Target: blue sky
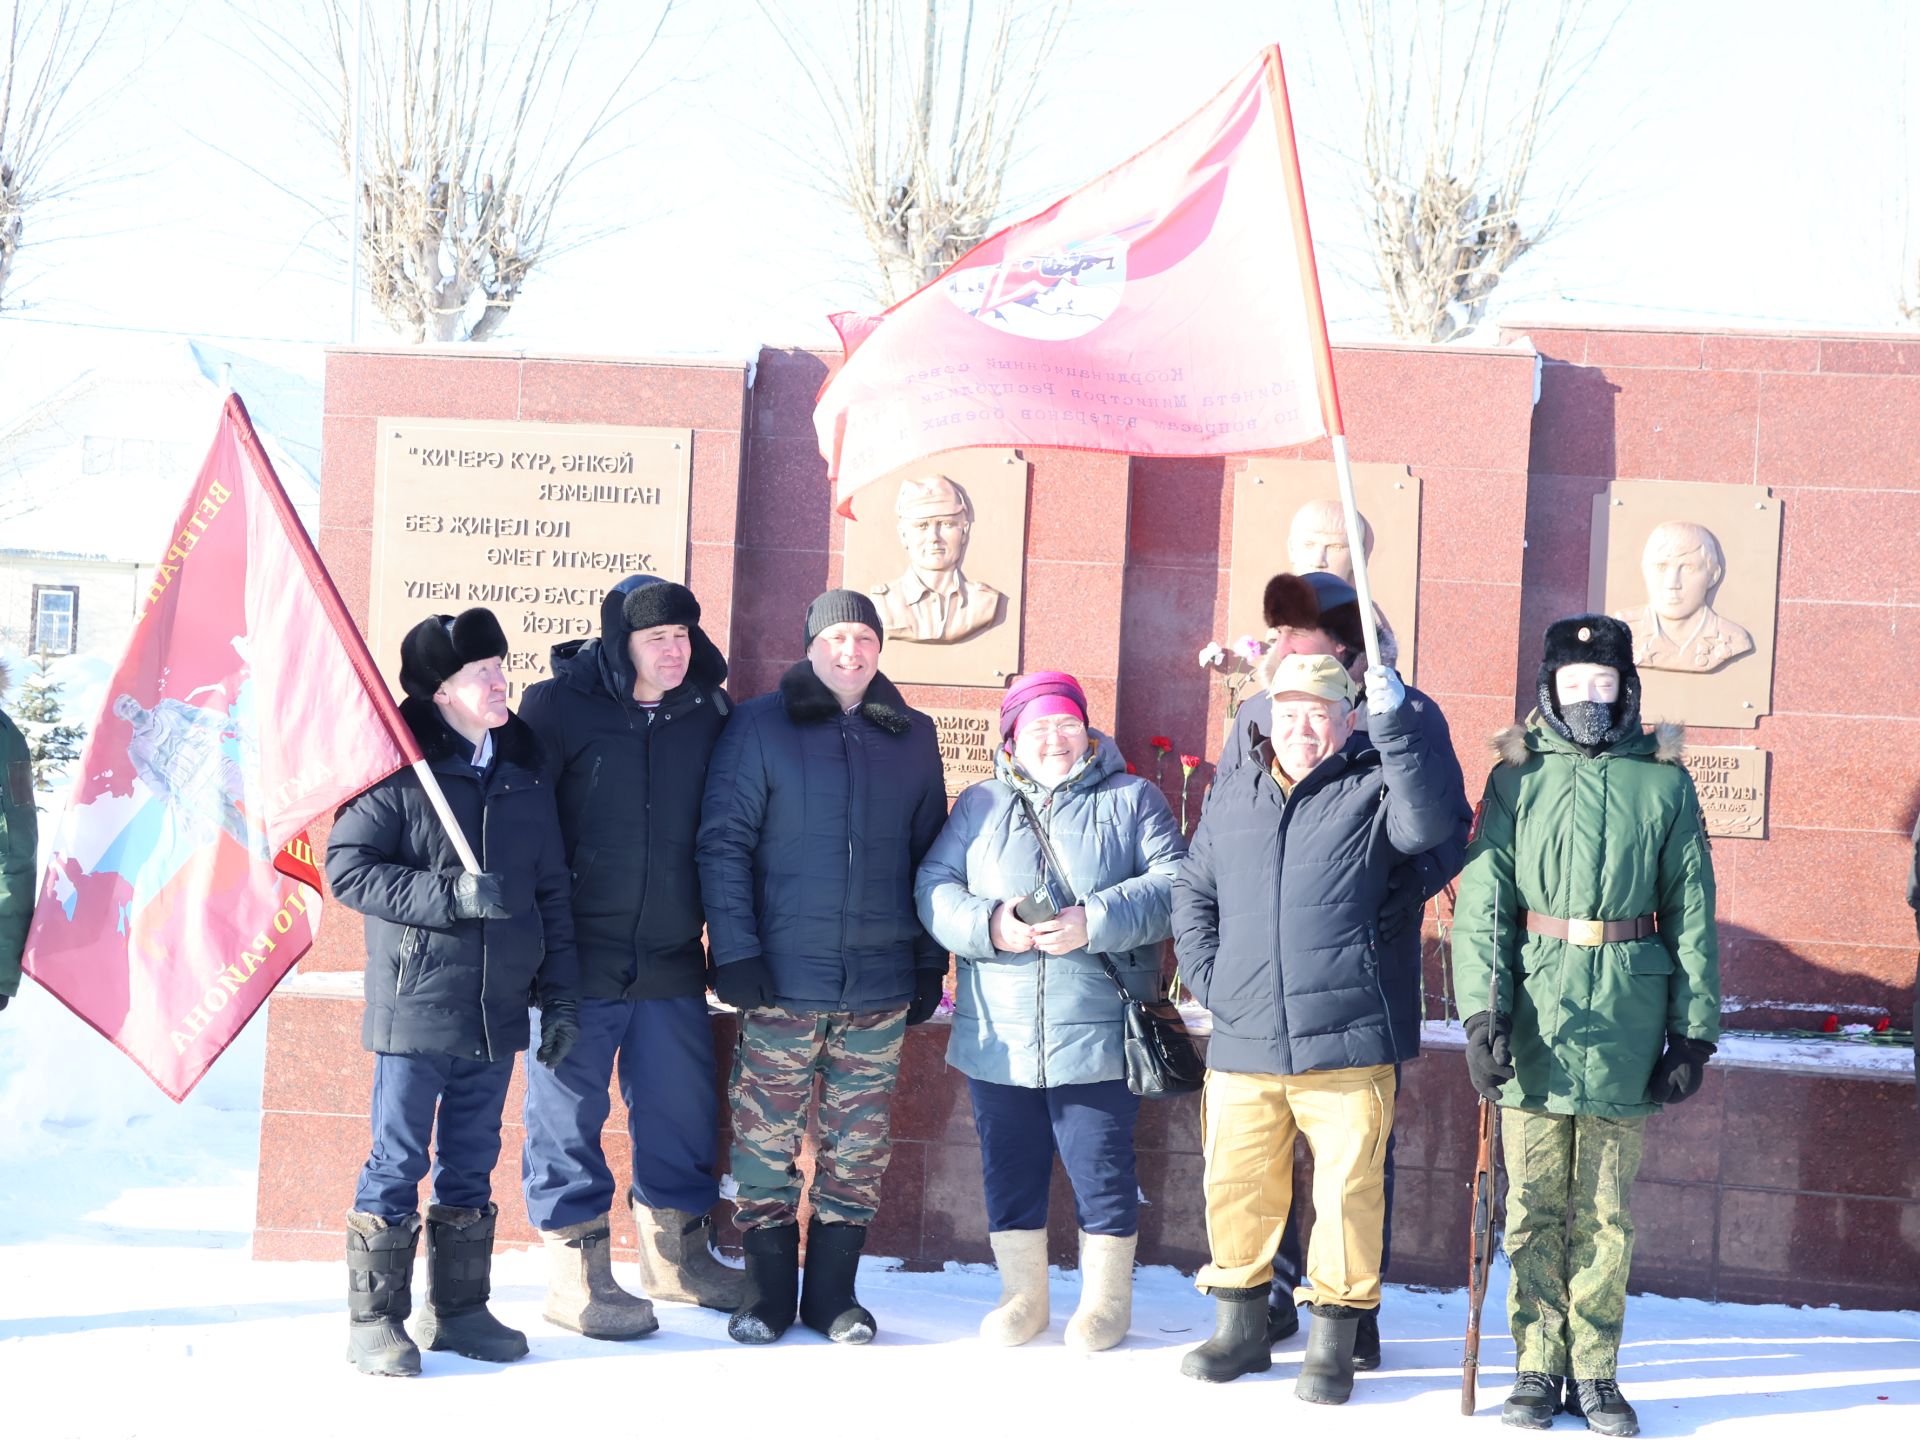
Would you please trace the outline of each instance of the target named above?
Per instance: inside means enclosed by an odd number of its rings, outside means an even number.
[[[1919,99],[1920,18],[1896,0],[1827,0],[1818,6],[1729,0],[1640,0],[1627,6],[1584,86],[1556,118],[1535,170],[1539,194],[1575,186],[1565,226],[1511,275],[1499,306],[1509,317],[1851,329],[1893,329],[1907,201],[1920,170],[1920,139],[1901,124]],[[584,220],[628,227],[536,273],[499,343],[562,352],[748,356],[759,343],[828,345],[827,311],[868,306],[859,236],[796,177],[807,143],[808,89],[751,0],[685,0],[650,66],[660,89],[625,125],[573,198]],[[0,350],[64,324],[329,343],[346,339],[345,252],[314,253],[313,214],[252,174],[241,160],[310,193],[343,187],[268,80],[244,62],[245,34],[225,4],[134,0],[97,66],[77,151],[117,172],[68,214],[30,222],[29,242],[52,231],[89,236],[23,253],[20,318],[0,318]],[[1048,78],[1011,187],[1033,209],[1130,154],[1188,114],[1271,39],[1286,54],[1335,334],[1380,334],[1379,303],[1364,292],[1365,259],[1352,204],[1353,80],[1331,5],[1300,0],[1081,0]],[[610,7],[603,64],[613,64],[643,30],[652,6],[626,0]],[[362,340],[391,338],[363,311]],[[784,7],[816,24],[823,5]]]

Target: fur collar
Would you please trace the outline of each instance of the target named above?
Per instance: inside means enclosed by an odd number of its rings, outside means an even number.
[[[1525,764],[1531,752],[1526,742],[1527,724],[1514,724],[1501,729],[1490,738],[1490,746],[1501,763],[1517,767]],[[1676,722],[1662,721],[1656,723],[1651,732],[1654,759],[1663,763],[1680,764],[1684,753],[1685,726]],[[1530,719],[1538,719],[1537,711]]]
[[[810,663],[804,660],[789,669],[780,680],[780,694],[789,719],[796,724],[811,724],[823,722],[842,713],[839,701],[815,673]],[[898,736],[906,734],[911,727],[911,711],[895,686],[882,673],[876,673],[858,710],[861,716],[888,734]]]
[[[401,701],[399,710],[429,764],[457,758],[464,761],[470,758],[471,750],[463,739],[441,720],[438,709],[432,701],[409,697]],[[510,715],[506,723],[492,732],[497,759],[537,772],[541,765],[541,749],[535,733],[516,715]]]

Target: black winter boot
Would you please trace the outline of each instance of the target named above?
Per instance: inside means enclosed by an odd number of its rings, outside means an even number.
[[[1606,1436],[1631,1437],[1639,1434],[1637,1414],[1621,1393],[1613,1378],[1575,1379],[1568,1387],[1566,1409],[1568,1413],[1583,1417],[1589,1430]]]
[[[1502,1407],[1502,1422],[1520,1428],[1549,1429],[1554,1416],[1562,1411],[1562,1377],[1531,1370],[1517,1373],[1515,1383]]]
[[[1296,1383],[1296,1398],[1318,1404],[1345,1404],[1351,1396],[1354,1380],[1354,1346],[1361,1310],[1341,1305],[1315,1304],[1308,1307],[1313,1317],[1306,1353]]]
[[[1216,1287],[1210,1291],[1217,1304],[1214,1336],[1182,1357],[1181,1368],[1183,1375],[1213,1383],[1226,1383],[1246,1374],[1266,1371],[1272,1367],[1268,1341],[1268,1289],[1264,1286],[1244,1288]]]
[[[798,1300],[799,1231],[797,1223],[749,1228],[742,1237],[746,1266],[743,1299],[727,1323],[729,1338],[743,1344],[767,1344],[779,1340],[795,1318]]]
[[[426,1222],[428,1273],[427,1301],[419,1327],[421,1345],[430,1350],[448,1350],[472,1359],[504,1364],[528,1355],[525,1334],[503,1324],[487,1310],[497,1207],[490,1202],[482,1209],[430,1204]]]
[[[802,1322],[837,1343],[866,1344],[878,1333],[875,1318],[859,1301],[855,1293],[857,1269],[867,1232],[865,1226],[845,1223],[824,1223],[816,1218],[809,1223],[804,1282],[799,1311]]]
[[[1289,1300],[1284,1306],[1276,1302],[1269,1302],[1267,1313],[1267,1344],[1271,1347],[1293,1337],[1299,1331],[1299,1317],[1297,1305]]]
[[[1361,1311],[1356,1332],[1353,1354],[1353,1366],[1356,1371],[1371,1371],[1379,1368],[1381,1361],[1381,1347],[1377,1309]]]
[[[346,1358],[364,1374],[417,1377],[421,1372],[421,1355],[403,1324],[411,1312],[411,1278],[420,1232],[418,1214],[391,1223],[369,1213],[354,1211],[347,1214],[346,1257],[349,1274],[350,1335]]]

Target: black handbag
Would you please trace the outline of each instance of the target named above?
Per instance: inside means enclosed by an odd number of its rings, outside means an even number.
[[[1123,1062],[1128,1091],[1141,1098],[1160,1098],[1194,1093],[1202,1088],[1205,1069],[1175,1006],[1165,1001],[1144,1002],[1131,995],[1111,959],[1097,954],[1096,959],[1120,995],[1123,1013]],[[1031,803],[1023,794],[1019,800],[1035,833],[1046,868],[1070,886],[1070,882]]]

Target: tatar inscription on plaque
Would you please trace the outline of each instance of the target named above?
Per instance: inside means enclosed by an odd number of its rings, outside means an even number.
[[[1687,747],[1682,761],[1692,776],[1709,837],[1765,839],[1769,771],[1767,751],[1751,747]]]
[[[511,702],[549,673],[549,650],[558,643],[598,637],[601,600],[616,581],[641,572],[682,583],[686,579],[692,431],[685,429],[499,421],[382,418],[377,433],[368,644],[397,694],[400,638],[424,617],[483,605],[497,615],[508,639],[507,677]]]
[[[946,794],[956,796],[973,784],[993,777],[995,752],[1000,743],[998,711],[928,708],[923,711],[934,721],[945,774]]]

